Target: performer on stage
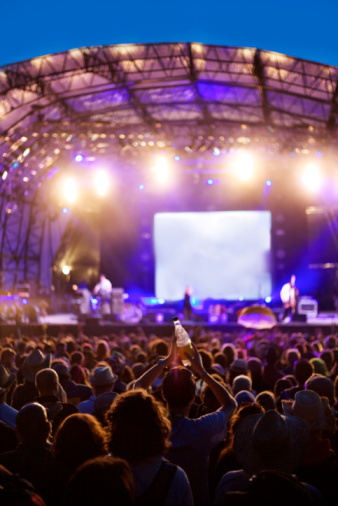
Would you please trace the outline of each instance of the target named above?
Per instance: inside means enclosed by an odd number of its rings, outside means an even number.
[[[93,290],[93,294],[100,297],[100,306],[101,310],[104,314],[108,314],[112,312],[111,304],[112,302],[112,285],[110,281],[106,277],[104,274],[101,274],[99,283],[96,284]]]
[[[193,309],[191,303],[190,298],[192,294],[192,289],[188,286],[187,286],[184,292],[183,314],[185,320],[192,320],[194,315]]]
[[[296,284],[296,277],[293,273],[289,282],[283,285],[282,290],[281,288],[280,296],[284,306],[284,311],[282,319],[284,321],[288,317],[296,312],[297,305],[299,293],[298,287],[297,289]]]

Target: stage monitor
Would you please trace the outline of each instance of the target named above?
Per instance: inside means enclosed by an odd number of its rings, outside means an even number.
[[[184,296],[184,291],[187,286],[191,287],[194,298],[201,300],[209,298],[231,300],[254,300],[263,299],[271,294],[272,285],[271,276],[271,213],[267,211],[222,211],[220,212],[193,212],[157,213],[154,217],[155,288],[156,296],[169,300],[181,300]]]

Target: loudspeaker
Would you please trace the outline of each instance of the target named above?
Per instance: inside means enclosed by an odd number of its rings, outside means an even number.
[[[302,314],[296,313],[292,315],[292,322],[307,322],[307,316],[306,314]]]

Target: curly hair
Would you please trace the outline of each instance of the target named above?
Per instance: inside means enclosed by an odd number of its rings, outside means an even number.
[[[170,447],[169,438],[171,427],[167,414],[166,408],[151,395],[144,390],[138,389],[124,392],[118,396],[109,410],[106,414],[106,418],[108,427],[108,445],[111,455],[123,458],[129,462],[139,462],[149,457],[164,455]]]
[[[69,416],[61,423],[56,432],[53,441],[52,452],[55,458],[72,468],[76,468],[89,459],[108,454],[108,449],[106,443],[106,434],[100,423],[93,415],[81,413],[76,413]]]

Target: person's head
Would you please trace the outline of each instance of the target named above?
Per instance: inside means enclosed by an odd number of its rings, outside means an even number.
[[[161,388],[162,396],[167,403],[169,408],[182,409],[189,407],[193,402],[195,398],[196,388],[196,382],[191,372],[183,366],[178,366],[173,368],[164,376]]]
[[[16,355],[15,351],[11,348],[7,347],[3,349],[1,353],[1,363],[7,368],[9,368],[13,366],[15,357]]]
[[[56,344],[55,351],[55,356],[59,357],[63,357],[68,355],[67,352],[67,346],[66,342],[62,341],[60,341]]]
[[[273,388],[273,392],[276,399],[280,396],[283,391],[292,387],[293,386],[291,382],[287,379],[283,377],[281,378],[279,378],[275,383]]]
[[[47,368],[51,367],[52,356],[50,354],[44,355],[39,348],[33,348],[30,352],[24,359],[22,367],[22,372],[24,379],[30,383],[35,383],[35,377],[38,371]]]
[[[310,432],[308,426],[304,420],[294,416],[288,416],[282,415],[275,410],[269,410],[262,414],[249,416],[245,417],[239,424],[236,429],[234,440],[234,448],[236,459],[247,474],[251,475],[257,473],[263,470],[276,470],[291,473],[295,471],[301,462],[307,448],[310,437]]]
[[[113,388],[113,386],[117,379],[117,377],[112,371],[110,366],[100,366],[95,368],[92,375],[89,380],[90,384],[92,387],[95,395],[97,396],[102,393],[111,391]]]
[[[291,286],[295,286],[296,281],[296,277],[295,274],[292,274],[290,280],[290,282]]]
[[[98,361],[104,360],[107,359],[108,361],[110,354],[110,349],[108,344],[106,340],[102,339],[98,341],[96,348],[96,357]]]
[[[76,413],[67,417],[59,426],[54,436],[52,450],[56,459],[63,462],[71,468],[76,468],[87,460],[107,454],[106,439],[106,435],[104,430],[99,422],[93,415],[80,413]]]
[[[73,351],[70,356],[70,365],[74,365],[76,364],[82,366],[83,366],[84,362],[84,356],[82,352],[78,351]]]
[[[104,456],[92,459],[79,466],[68,482],[65,491],[65,506],[92,506],[95,504],[101,505],[132,506],[135,504],[135,488],[133,476],[129,464],[121,458]]]
[[[111,454],[125,459],[129,462],[141,462],[150,457],[162,456],[165,455],[170,445],[169,440],[171,427],[165,407],[152,396],[144,390],[132,390],[121,394],[117,397],[108,411],[106,417],[108,428],[108,444]]]
[[[235,359],[237,355],[237,351],[235,346],[231,343],[227,343],[222,346],[222,351],[226,359],[226,367],[229,367],[230,365]]]
[[[240,375],[235,377],[233,381],[232,388],[233,395],[235,395],[239,392],[243,390],[251,391],[252,389],[252,381],[250,377],[246,375]]]
[[[255,400],[258,403],[263,407],[265,411],[276,409],[276,401],[275,396],[272,391],[266,390],[257,394]]]
[[[296,348],[289,348],[286,352],[286,361],[289,366],[293,366],[296,361],[301,359],[301,355],[300,351]]]
[[[51,431],[51,425],[48,420],[47,411],[45,407],[38,403],[35,402],[27,404],[20,409],[16,417],[16,426],[15,428],[21,442],[28,446],[34,447],[46,444]]]
[[[312,374],[314,372],[314,368],[312,364],[308,360],[304,359],[301,359],[295,363],[294,370],[294,374],[296,379],[299,386],[303,386],[307,380]]]
[[[6,393],[12,386],[15,382],[16,380],[16,376],[15,374],[10,372],[5,366],[1,364],[0,367],[0,402],[5,402],[6,398]]]
[[[310,363],[312,363],[314,370],[315,373],[320,374],[324,376],[328,376],[328,370],[325,361],[318,357],[315,357],[310,359]]]
[[[336,429],[335,418],[330,408],[328,398],[326,397],[321,397],[315,392],[311,390],[303,390],[297,392],[295,395],[294,401],[289,401],[283,400],[282,405],[284,413],[290,416],[298,417],[306,422],[309,428],[310,432],[325,430],[331,432],[335,432]]]
[[[40,396],[48,396],[52,395],[56,396],[58,392],[59,386],[59,380],[57,372],[53,369],[48,368],[40,371],[36,374],[35,381],[35,385],[38,391]]]
[[[233,385],[234,378],[241,375],[248,375],[248,369],[246,360],[242,359],[235,359],[231,364],[228,371],[227,380],[230,386],[232,387]]]
[[[106,278],[107,277],[103,274],[101,274],[100,277],[100,282],[103,282]]]
[[[315,392],[320,396],[327,397],[331,406],[333,406],[335,402],[334,382],[329,378],[326,377],[319,374],[312,374],[308,379],[305,384],[306,390],[311,390]]]

